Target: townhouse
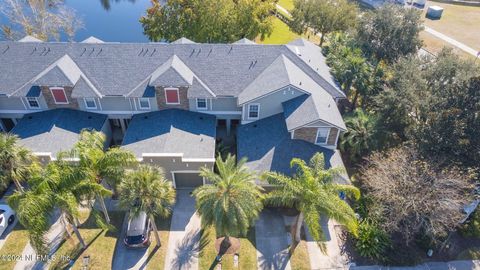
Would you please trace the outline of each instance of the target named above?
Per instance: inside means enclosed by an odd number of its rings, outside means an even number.
[[[134,152],[139,161],[165,167],[166,175],[177,188],[198,186],[206,182],[198,174],[200,166],[214,167],[215,147],[219,140],[219,131],[235,136],[237,155],[249,159],[248,166],[257,171],[274,170],[291,174],[288,165],[292,157],[309,158],[318,151],[324,152],[328,160],[339,159],[335,151],[340,133],[347,130],[337,107],[338,100],[346,97],[330,73],[319,47],[301,38],[285,45],[259,45],[246,39],[230,44],[199,44],[183,38],[171,43],[105,43],[95,38],[76,43],[41,42],[28,37],[16,42],[0,42],[0,129],[18,134],[22,143],[47,160],[55,159],[56,153],[71,146],[76,135],[83,129],[101,130],[108,135],[110,145],[119,145]]]

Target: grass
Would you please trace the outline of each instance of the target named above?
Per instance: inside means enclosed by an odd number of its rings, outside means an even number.
[[[435,55],[437,54],[445,47],[453,49],[454,52],[466,58],[473,57],[473,56],[458,48],[438,38],[427,32],[423,31],[420,33],[420,37],[423,41],[423,48]]]
[[[294,6],[293,0],[280,0],[278,1],[278,5],[279,5],[288,10],[289,11],[293,10]]]
[[[83,211],[83,223],[80,218],[81,223],[79,230],[87,246],[85,250],[81,250],[80,245],[77,238],[73,235],[65,240],[65,241],[56,252],[57,258],[68,257],[73,260],[74,260],[73,269],[81,269],[83,263],[81,259],[85,256],[90,256],[90,269],[110,269],[112,264],[113,254],[115,247],[122,225],[125,212],[110,212],[111,224],[117,229],[114,231],[106,231],[96,226],[94,216],[88,213],[90,211]],[[51,265],[51,269],[63,269],[69,262],[65,260],[57,260],[56,263]]]
[[[152,232],[151,238],[152,236],[152,243],[149,247],[148,253],[148,262],[147,267],[154,269],[163,269],[165,264],[165,259],[167,251],[171,218],[166,219],[157,219],[156,222],[157,228],[160,235],[160,239],[161,245],[158,249],[156,246],[155,237]]]
[[[291,254],[290,262],[292,270],[306,270],[310,269],[310,261],[306,243],[303,239],[297,246],[293,252],[292,256]]]
[[[478,28],[480,24],[480,7],[458,5],[443,3],[432,1],[428,1],[427,6],[431,6],[433,5],[443,7],[444,9],[442,16],[440,20],[433,20],[425,18],[424,24],[429,27],[450,37],[459,41],[476,50],[480,50],[480,36]],[[424,15],[428,7],[425,7]]]
[[[257,269],[257,259],[255,243],[255,232],[252,228],[248,233],[246,238],[240,238],[239,263],[238,268],[235,268],[233,262],[233,255],[224,255],[222,259],[222,270],[245,269]],[[211,269],[211,267],[214,262],[217,252],[214,245],[216,238],[215,231],[214,227],[208,227],[202,231],[202,234],[200,242],[203,243],[203,247],[200,252],[199,261],[199,269],[204,270]]]
[[[263,40],[264,41],[258,40],[257,43],[266,44],[285,44],[290,42],[300,37],[299,35],[291,31],[287,24],[286,24],[279,19],[275,17],[274,16],[273,23],[273,31],[271,35]]]
[[[3,256],[14,255],[20,255],[28,242],[28,234],[27,230],[22,227],[19,222],[15,227],[10,233],[5,243],[0,251],[0,269],[5,270],[9,269],[13,269],[18,260],[9,260],[7,256],[4,260]]]
[[[461,252],[458,256],[457,259],[460,260],[479,260],[480,258],[480,247],[473,247],[475,248],[470,248]]]

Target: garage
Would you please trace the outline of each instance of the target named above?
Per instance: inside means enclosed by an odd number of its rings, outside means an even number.
[[[174,173],[175,188],[179,189],[183,189],[194,188],[203,185],[203,178],[197,173]]]

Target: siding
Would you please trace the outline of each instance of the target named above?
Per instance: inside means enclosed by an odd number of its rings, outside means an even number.
[[[72,93],[73,87],[64,87],[65,94],[69,103],[67,104],[56,104],[52,95],[49,87],[45,86],[41,87],[43,97],[45,98],[45,101],[49,109],[60,108],[64,108],[79,109],[78,99],[74,98],[73,99],[71,95]]]
[[[215,111],[242,111],[242,107],[237,106],[237,98],[231,97],[227,97],[229,98],[217,98],[213,100],[212,101],[212,110]]]
[[[260,104],[260,112],[259,119],[262,119],[283,112],[283,108],[282,103],[289,100],[297,97],[305,93],[298,90],[291,88],[287,87],[283,89],[251,102],[245,104],[245,111],[242,119],[246,121],[251,121],[251,119],[248,119],[248,104]]]
[[[131,105],[129,99],[122,97],[104,97],[100,99],[100,100],[103,112],[104,111],[132,111]]]
[[[17,98],[13,97],[9,98],[5,97],[0,97],[0,110],[25,110],[25,106],[23,104],[21,98]]]
[[[165,92],[163,87],[156,87],[156,97],[159,111],[160,110],[175,108],[189,110],[190,107],[188,98],[187,97],[188,88],[184,87],[180,87],[179,90],[179,96],[180,104],[176,105],[167,105],[166,103]]]
[[[101,111],[101,106],[103,109],[103,104],[100,104],[101,100],[100,98],[94,98],[96,103],[97,108],[95,109],[87,109],[86,107],[84,98],[78,98],[77,101],[79,105],[79,109],[84,111],[99,112]]]
[[[313,127],[301,127],[303,128],[296,129],[294,132],[294,139],[298,139],[307,141],[315,144],[317,132],[317,128]],[[339,131],[337,128],[336,128],[331,127],[330,130],[329,135],[327,139],[327,145],[335,145],[336,143],[337,135]]]
[[[199,171],[201,167],[206,166],[211,169],[213,166],[213,162],[182,162],[180,157],[145,157],[143,161],[144,164],[148,164],[161,167],[164,169],[166,179],[173,181],[171,172],[176,171]],[[175,160],[175,162],[172,161]]]
[[[298,139],[307,141],[315,144],[317,132],[317,128],[309,127],[304,127],[302,128],[296,129],[294,132],[294,139]]]

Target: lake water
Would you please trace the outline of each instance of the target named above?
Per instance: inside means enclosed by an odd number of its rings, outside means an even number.
[[[64,3],[69,7],[75,10],[77,15],[83,20],[84,28],[77,31],[75,36],[74,41],[81,41],[91,36],[94,36],[104,41],[115,42],[148,42],[148,38],[143,33],[143,29],[141,24],[138,19],[145,14],[147,8],[151,6],[150,0],[64,0]],[[67,37],[62,37],[62,41],[66,41]]]

